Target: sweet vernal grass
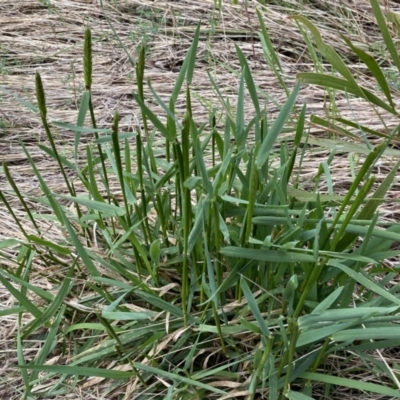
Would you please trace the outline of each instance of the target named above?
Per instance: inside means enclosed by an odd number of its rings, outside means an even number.
[[[353,181],[346,195],[334,195],[329,167],[335,156],[334,150],[317,171],[317,179],[327,179],[328,195],[301,190],[300,178],[306,143],[313,140],[307,131],[306,106],[298,107],[297,98],[301,83],[316,84],[335,91],[342,91],[370,102],[372,109],[396,113],[392,94],[378,63],[344,37],[345,42],[370,71],[382,93],[380,97],[362,87],[335,50],[324,43],[316,27],[304,17],[295,17],[305,36],[309,31],[318,51],[342,77],[320,72],[299,74],[296,87],[289,89],[260,12],[259,16],[265,57],[288,97],[275,121],[270,121],[247,61],[240,48],[236,47],[240,67],[238,97],[235,107],[223,96],[210,73],[210,83],[222,108],[218,111],[210,109],[209,124],[198,125],[193,114],[191,86],[196,72],[196,54],[202,31],[198,25],[168,102],[164,103],[147,81],[152,98],[163,110],[164,116],[154,114],[145,95],[145,47],[141,45],[135,65],[137,90],[132,94],[141,114],[141,125],[128,135],[119,132],[119,116],[115,113],[111,131],[97,128],[91,95],[92,82],[91,29],[86,29],[83,62],[85,87],[75,127],[57,122],[53,124],[75,132],[74,156],[71,160],[58,153],[48,120],[44,88],[39,73],[36,77],[37,109],[51,147],[40,146],[58,162],[69,195],[52,193],[25,146],[21,144],[43,193],[36,198],[20,192],[11,167],[2,165],[12,190],[0,196],[25,238],[0,242],[0,249],[13,248],[16,255],[14,267],[0,270],[0,282],[19,303],[15,308],[0,311],[0,316],[18,313],[17,358],[23,384],[19,389],[22,398],[40,396],[65,396],[87,376],[114,379],[107,395],[130,379],[136,398],[146,398],[148,389],[161,398],[235,398],[231,387],[250,398],[312,399],[321,385],[329,398],[337,385],[363,394],[399,398],[399,384],[394,372],[384,360],[371,359],[370,352],[400,345],[397,312],[400,306],[400,285],[392,283],[397,271],[385,267],[384,260],[399,254],[391,245],[400,240],[400,225],[382,221],[377,211],[394,180],[399,162],[382,182],[375,182],[373,171],[398,129],[387,135],[339,117],[311,117],[312,121],[338,134],[355,138],[357,128],[384,140],[379,146],[357,145],[342,141],[343,151],[354,152],[356,147],[366,157],[360,169],[353,165]],[[339,377],[329,360],[351,353],[361,364],[377,371],[376,383],[361,383],[357,373],[350,379]],[[48,209],[48,217],[65,235],[57,241],[47,238],[38,215],[30,208],[33,201]],[[38,262],[55,269],[52,291],[44,290],[30,281]],[[370,0],[384,40],[396,66],[400,65],[383,15],[376,0]],[[45,330],[46,336],[32,361],[25,356],[30,338]],[[36,233],[30,235],[25,222],[11,206],[10,195],[17,199]],[[56,346],[65,356],[63,363],[45,366]],[[187,105],[184,116],[175,115],[175,105],[181,93]],[[248,94],[255,111],[253,117],[247,121],[243,107]],[[65,198],[76,205],[76,214],[64,205]],[[74,189],[77,180],[86,191],[78,196]],[[87,161],[78,163],[78,151],[85,151]],[[282,132],[293,131],[292,139],[282,139]],[[90,127],[83,126],[89,111]],[[85,282],[84,290],[76,291],[80,282]],[[22,316],[29,316],[30,323],[22,323]],[[110,189],[119,186],[119,197]],[[392,13],[387,15],[393,23],[397,17]],[[87,137],[85,148],[80,136]]]

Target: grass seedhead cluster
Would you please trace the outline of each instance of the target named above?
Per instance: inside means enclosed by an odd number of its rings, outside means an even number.
[[[75,125],[48,120],[44,86],[39,73],[35,74],[37,107],[25,102],[41,119],[50,147],[39,146],[57,162],[69,195],[62,195],[51,191],[27,148],[20,142],[43,194],[34,198],[19,191],[11,166],[2,165],[12,190],[0,196],[21,230],[24,240],[8,239],[0,242],[0,255],[6,266],[0,270],[0,282],[16,300],[17,306],[0,311],[0,316],[18,314],[18,366],[24,386],[19,388],[22,399],[64,396],[75,386],[108,379],[110,384],[103,392],[104,398],[145,399],[155,398],[176,399],[306,399],[335,398],[336,387],[344,387],[361,398],[372,395],[382,398],[400,398],[397,367],[387,364],[380,351],[400,346],[399,328],[400,286],[396,281],[398,267],[385,261],[399,255],[392,245],[400,240],[400,223],[383,224],[377,211],[396,177],[400,162],[378,183],[373,172],[399,130],[385,134],[337,116],[311,117],[312,121],[341,137],[342,150],[354,152],[348,141],[361,131],[364,142],[357,147],[366,156],[345,195],[334,195],[329,165],[336,154],[321,162],[317,180],[325,178],[329,194],[308,191],[299,184],[305,150],[310,138],[305,106],[297,104],[301,83],[320,85],[334,97],[338,92],[368,101],[372,111],[398,114],[388,82],[376,60],[344,37],[345,43],[366,66],[380,88],[383,99],[362,86],[335,50],[324,42],[316,26],[303,16],[293,16],[306,37],[310,31],[318,52],[331,65],[329,74],[317,65],[317,72],[300,73],[295,87],[287,85],[261,13],[257,12],[267,64],[272,68],[288,98],[273,122],[256,87],[250,66],[239,46],[235,46],[240,69],[236,108],[221,94],[212,74],[208,75],[221,108],[210,109],[209,124],[196,121],[191,107],[201,26],[196,28],[167,105],[144,79],[146,47],[141,46],[134,64],[137,86],[132,96],[139,109],[140,123],[128,134],[119,131],[119,113],[115,112],[111,129],[99,128],[92,99],[93,69],[90,28],[85,32],[83,66],[85,84]],[[362,382],[355,370],[346,378],[337,376],[335,360],[341,357],[366,369],[377,372],[375,382]],[[400,62],[377,0],[371,2],[383,39],[400,74]],[[68,130],[74,134],[73,156],[60,153],[53,139],[55,128]],[[39,262],[53,272],[50,291],[31,283],[31,275]],[[29,234],[7,199],[16,195],[36,233]],[[50,240],[36,222],[44,217],[59,227],[59,240]],[[35,340],[41,340],[41,349],[32,360],[27,351]],[[244,111],[244,100],[248,95],[255,109],[250,117]],[[184,116],[175,112],[178,100],[186,103]],[[39,204],[47,213],[34,213],[32,204]],[[158,115],[152,110],[149,100],[163,111]],[[374,146],[367,138],[373,136],[382,142]],[[154,142],[162,143],[163,153],[155,150]],[[396,24],[398,16],[391,12],[387,17]],[[146,99],[145,84],[154,96]]]

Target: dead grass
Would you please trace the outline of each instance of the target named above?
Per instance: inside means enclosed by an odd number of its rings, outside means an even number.
[[[196,122],[207,122],[209,113],[203,104],[219,106],[208,80],[207,70],[214,76],[222,92],[234,102],[239,78],[227,69],[226,64],[235,71],[239,70],[234,44],[238,44],[246,56],[252,69],[255,82],[264,92],[269,115],[274,118],[279,108],[273,103],[283,104],[286,97],[275,76],[266,64],[257,32],[259,28],[254,9],[256,2],[241,3],[236,7],[226,4],[221,12],[214,7],[215,1],[180,0],[163,2],[126,0],[104,1],[104,11],[97,0],[60,0],[56,1],[22,0],[2,0],[0,4],[0,84],[17,95],[35,104],[34,87],[34,71],[40,71],[45,86],[49,118],[74,123],[77,117],[77,108],[83,88],[82,55],[84,29],[88,24],[92,29],[94,64],[93,97],[98,126],[110,127],[114,111],[118,110],[121,117],[120,127],[127,132],[138,123],[138,110],[132,99],[131,92],[135,87],[133,68],[110,28],[104,16],[105,11],[115,30],[134,60],[140,41],[146,41],[148,46],[146,76],[162,99],[167,100],[174,84],[180,62],[190,45],[193,32],[198,20],[202,21],[201,40],[199,44],[198,62],[193,88],[198,97],[193,104],[193,112]],[[262,11],[274,45],[280,55],[288,85],[293,87],[297,71],[312,71],[312,64],[302,36],[296,25],[287,16],[298,12],[314,21],[320,30],[325,41],[333,46],[347,61],[347,65],[358,73],[363,85],[374,91],[366,73],[339,39],[337,31],[344,33],[366,50],[379,57],[382,46],[367,0],[345,1],[293,1],[273,1]],[[0,160],[8,164],[21,192],[35,195],[39,193],[39,188],[18,142],[24,142],[51,189],[58,192],[64,191],[57,165],[37,147],[37,143],[46,144],[45,136],[39,118],[9,96],[2,94],[0,98],[0,120],[4,126],[0,131]],[[0,325],[0,392],[4,399],[19,398],[20,394],[13,389],[20,385],[19,372],[9,367],[16,363],[15,342],[16,316],[1,318]],[[385,126],[369,107],[360,101],[352,101],[350,110],[347,99],[337,98],[337,105],[342,116],[379,130],[386,131],[396,126],[398,122],[394,116],[384,116]],[[299,97],[299,103],[307,103],[309,113],[324,116],[328,105],[321,90],[304,86]],[[345,181],[350,179],[347,155],[336,157],[331,167],[337,193],[346,191]],[[311,179],[328,153],[315,154],[310,150],[303,168],[302,182],[312,188]],[[103,383],[89,382],[66,397],[76,399],[102,399]],[[0,217],[2,224],[0,239],[20,236],[19,230],[7,210],[0,203]],[[397,200],[400,188],[397,183],[388,195],[394,201],[383,208],[384,216],[387,220],[398,220],[400,216]],[[70,133],[58,130],[55,139],[61,154],[71,155],[73,137]],[[10,307],[13,302],[6,290],[0,287],[0,308]],[[378,181],[384,177],[392,163],[390,158],[383,159],[377,174]],[[50,223],[43,222],[50,238],[61,234]],[[41,273],[35,284],[44,288],[48,286],[47,277]],[[4,176],[0,174],[0,190],[7,192],[10,188]],[[314,127],[312,131],[315,137],[328,138],[328,133]],[[399,3],[386,0],[385,5],[400,12]],[[358,398],[348,393],[338,393],[338,397]],[[14,211],[22,216],[19,205],[14,201]],[[251,115],[252,105],[248,102],[245,114]],[[386,356],[397,358],[396,352]],[[327,190],[322,183],[320,190]],[[395,102],[400,103],[400,95]]]

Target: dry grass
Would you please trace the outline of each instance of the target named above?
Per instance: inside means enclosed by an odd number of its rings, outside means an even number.
[[[208,80],[207,70],[215,77],[221,91],[228,97],[238,89],[238,77],[227,69],[226,64],[235,71],[239,70],[234,44],[240,45],[252,69],[255,83],[263,90],[271,119],[278,112],[277,104],[283,104],[286,97],[274,74],[265,63],[257,32],[259,28],[254,9],[256,2],[242,3],[235,7],[226,3],[220,13],[211,1],[180,0],[163,2],[124,0],[104,1],[104,11],[97,0],[60,0],[56,1],[36,0],[1,0],[0,5],[0,84],[17,95],[35,104],[34,87],[34,71],[40,71],[45,86],[49,118],[73,123],[76,119],[79,100],[83,89],[82,62],[82,48],[85,25],[92,29],[94,64],[93,96],[98,124],[104,127],[110,127],[113,114],[117,109],[122,119],[120,125],[123,130],[131,130],[137,123],[138,110],[132,99],[131,92],[135,88],[134,71],[125,52],[120,46],[104,17],[105,12],[134,61],[140,41],[146,41],[148,46],[146,76],[162,99],[167,100],[174,84],[179,65],[191,42],[192,34],[198,21],[202,21],[201,39],[198,54],[198,65],[192,89],[198,95],[193,104],[194,119],[206,123],[209,113],[204,104],[219,106]],[[337,31],[344,33],[361,46],[379,57],[382,44],[367,0],[330,1],[273,1],[262,11],[274,45],[281,59],[288,85],[293,86],[297,72],[313,70],[312,64],[302,36],[296,24],[286,16],[299,12],[313,20],[320,30],[325,41],[333,46],[347,61],[347,65],[359,74],[361,83],[372,90],[368,77],[338,37]],[[8,164],[21,191],[34,195],[39,193],[39,188],[18,142],[24,142],[51,189],[61,193],[64,189],[57,165],[37,147],[37,143],[46,144],[45,136],[38,116],[31,113],[10,96],[2,94],[0,98],[0,121],[5,126],[0,131],[0,160]],[[11,391],[21,383],[18,372],[9,368],[16,363],[15,345],[16,316],[1,318],[0,327],[0,391],[4,399],[20,397]],[[384,123],[361,101],[352,101],[350,109],[347,99],[338,97],[336,104],[342,116],[378,130],[386,131],[399,124],[394,116],[384,116]],[[309,113],[324,116],[328,105],[322,90],[304,86],[299,97],[299,103],[307,103]],[[345,191],[351,178],[346,154],[343,158],[336,157],[331,167],[337,193]],[[310,150],[303,168],[302,181],[312,187],[311,179],[327,152],[315,154]],[[19,237],[20,232],[6,209],[0,203],[0,216],[2,224],[0,239]],[[93,386],[88,383],[67,398],[102,399],[102,384]],[[399,209],[395,202],[400,189],[396,184],[388,195],[394,201],[382,209],[386,220],[399,220]],[[73,138],[70,133],[58,130],[55,140],[61,154],[71,155]],[[14,302],[7,292],[0,286],[0,308],[7,308]],[[377,173],[378,181],[384,177],[392,164],[390,158],[384,158]],[[48,284],[44,271],[36,275],[36,285],[46,289]],[[45,222],[48,237],[60,235],[59,231],[50,224]],[[330,134],[313,126],[312,133],[315,137],[326,138]],[[0,190],[7,192],[10,188],[4,176],[0,174]],[[397,2],[385,1],[386,5],[395,11],[400,11]],[[23,215],[18,204],[13,203],[16,214]],[[252,107],[249,101],[246,114],[251,114]],[[395,353],[384,355],[392,359],[398,357]],[[343,392],[339,397],[356,398]],[[2,380],[7,376],[7,386]],[[395,102],[400,104],[400,95]]]

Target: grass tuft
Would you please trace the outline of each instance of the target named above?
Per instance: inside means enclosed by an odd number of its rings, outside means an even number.
[[[0,241],[0,283],[15,300],[15,306],[0,311],[0,316],[18,315],[15,367],[21,377],[20,398],[68,396],[73,389],[108,382],[102,396],[123,398],[220,399],[248,398],[293,399],[334,398],[337,388],[352,390],[360,398],[373,395],[400,398],[396,367],[387,363],[380,352],[400,345],[398,334],[400,295],[396,265],[386,263],[400,253],[392,246],[400,240],[400,223],[385,224],[378,211],[396,177],[399,161],[379,183],[374,174],[397,134],[398,127],[385,135],[369,127],[368,134],[380,139],[379,144],[321,140],[326,145],[340,146],[343,152],[365,155],[361,165],[353,165],[353,178],[345,195],[335,195],[330,168],[336,150],[318,164],[315,181],[325,178],[328,194],[310,191],[300,185],[306,143],[319,140],[309,137],[306,105],[299,107],[298,97],[303,84],[320,85],[331,94],[342,92],[350,99],[362,98],[379,117],[383,111],[397,115],[390,87],[376,59],[344,37],[344,42],[370,73],[381,92],[374,93],[362,85],[339,53],[326,43],[317,26],[304,16],[293,16],[304,34],[310,30],[316,49],[330,65],[329,74],[319,65],[316,72],[300,73],[293,89],[285,79],[281,64],[259,10],[264,60],[273,70],[286,98],[273,120],[255,81],[253,71],[241,48],[236,46],[239,85],[235,102],[225,97],[212,73],[207,74],[221,106],[217,111],[211,107],[207,122],[197,120],[194,109],[196,70],[202,27],[198,23],[167,102],[145,81],[146,47],[142,43],[135,63],[137,89],[131,94],[140,116],[133,130],[122,134],[120,114],[115,110],[111,129],[98,128],[92,100],[92,37],[90,27],[85,30],[83,66],[84,87],[75,124],[49,120],[41,75],[36,73],[36,94],[39,114],[51,148],[40,147],[57,164],[69,193],[64,196],[51,189],[27,147],[20,143],[41,191],[34,196],[19,190],[12,168],[3,162],[3,172],[11,188],[0,197],[22,234],[22,238]],[[359,123],[327,113],[326,117],[311,117],[315,124],[352,136]],[[74,143],[69,153],[62,154],[53,133],[58,126],[73,133]],[[370,1],[389,52],[393,44],[385,18],[376,0]],[[50,238],[40,222],[46,218],[60,235]],[[37,274],[49,274],[50,289],[37,284]],[[374,376],[374,382],[360,382],[365,370]],[[351,371],[346,378],[338,374],[338,365]],[[31,358],[30,351],[38,340],[41,348]],[[251,99],[252,113],[246,111],[246,98]],[[184,102],[184,114],[177,111],[179,102]],[[16,203],[25,214],[13,210]],[[34,229],[25,227],[25,217]],[[91,126],[85,125],[88,112]]]

